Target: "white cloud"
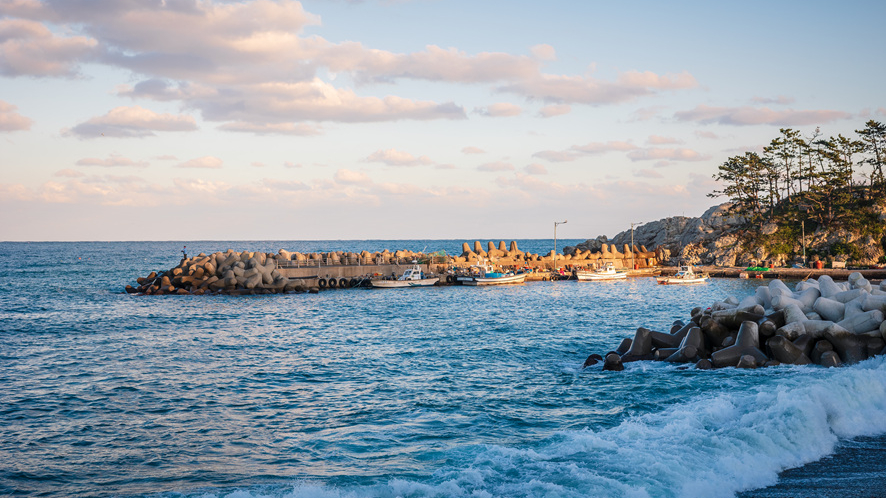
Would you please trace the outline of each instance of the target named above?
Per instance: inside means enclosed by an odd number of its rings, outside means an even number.
[[[222,168],[223,161],[217,157],[211,156],[203,156],[203,157],[192,159],[181,163],[175,166],[177,168],[186,168],[209,169],[218,169]]]
[[[284,162],[284,167],[289,169],[296,168],[301,168],[302,164],[289,161],[285,161],[287,162]]]
[[[85,173],[76,170],[70,169],[64,169],[56,172],[53,176],[60,177],[73,178],[77,178],[86,176]]]
[[[510,103],[496,103],[488,106],[475,108],[474,112],[486,117],[511,117],[520,115],[522,111],[521,107]]]
[[[252,133],[258,135],[269,135],[276,134],[281,135],[304,136],[316,136],[322,133],[319,127],[302,123],[286,123],[260,124],[245,122],[236,122],[232,123],[226,123],[219,126],[219,129],[227,131]]]
[[[794,126],[822,124],[852,117],[848,112],[829,110],[813,110],[799,111],[791,110],[775,111],[768,108],[738,107],[731,108],[725,107],[715,107],[700,105],[691,110],[675,112],[674,116],[677,120],[740,126],[765,124],[779,126]]]
[[[539,115],[544,118],[548,118],[567,114],[571,112],[571,106],[564,104],[554,104],[543,107],[539,110]]]
[[[146,161],[135,161],[117,154],[111,154],[108,158],[104,159],[94,158],[85,158],[78,160],[75,164],[79,166],[93,166],[108,167],[112,168],[117,167],[128,167],[143,168],[149,165]]]
[[[390,166],[415,166],[433,164],[432,160],[426,156],[416,157],[409,153],[393,149],[379,150],[369,155],[365,160],[368,162],[378,162],[386,164]]]
[[[642,96],[650,95],[662,90],[674,90],[694,88],[697,84],[696,79],[686,72],[675,75],[660,75],[650,72],[629,71],[620,74],[615,82],[604,81],[588,77],[539,74],[534,77],[499,86],[498,91],[520,94],[528,98],[557,103],[608,104],[627,102]]]
[[[647,138],[647,143],[654,145],[659,145],[680,144],[684,142],[679,139],[672,137],[667,137],[655,135],[652,135]]]
[[[523,170],[529,175],[544,175],[548,174],[547,169],[542,165],[537,163],[533,163],[526,166]]]
[[[477,147],[472,146],[468,146],[461,149],[461,152],[465,154],[482,154],[486,153],[486,151]]]
[[[628,152],[627,156],[633,161],[659,160],[680,161],[686,161],[690,162],[699,161],[704,161],[710,159],[710,156],[702,154],[694,150],[683,148],[648,148],[644,149],[639,149]]]
[[[0,132],[7,132],[29,130],[34,121],[31,119],[16,113],[17,107],[4,101],[0,100]]]
[[[195,119],[190,116],[167,114],[169,113],[159,114],[139,106],[131,107],[117,107],[102,116],[92,118],[69,129],[63,130],[63,134],[75,136],[79,138],[114,137],[141,137],[154,136],[156,131],[192,131],[197,129]]]
[[[64,38],[53,34],[43,23],[22,19],[0,19],[0,74],[8,76],[60,76],[69,77],[75,75],[80,61],[88,59],[93,55],[98,44],[96,40],[81,36]],[[5,5],[0,5],[0,15],[4,10]]]
[[[512,164],[500,161],[495,162],[491,162],[482,164],[477,167],[478,171],[490,172],[511,171],[515,169]]]
[[[365,173],[344,169],[340,169],[335,172],[334,179],[337,183],[348,185],[369,185],[373,183],[371,179]]]
[[[546,44],[541,44],[530,47],[530,51],[535,58],[542,60],[549,61],[556,60],[556,53],[555,49],[551,46]]]

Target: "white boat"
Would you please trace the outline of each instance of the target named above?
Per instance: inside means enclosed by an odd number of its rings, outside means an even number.
[[[681,266],[678,272],[672,276],[663,276],[656,279],[659,284],[668,285],[691,284],[699,284],[707,282],[709,278],[707,275],[695,272],[692,266]]]
[[[513,284],[524,283],[527,274],[523,273],[505,272],[496,272],[492,266],[484,263],[472,266],[472,270],[476,273],[472,275],[462,275],[457,277],[457,281],[463,285],[480,286]]]
[[[414,262],[413,267],[407,270],[396,280],[371,280],[370,283],[374,288],[399,288],[420,287],[433,286],[439,281],[439,277],[432,277],[426,278],[417,262]]]
[[[575,275],[578,281],[597,281],[608,280],[625,279],[627,276],[627,272],[623,271],[617,271],[612,263],[606,263],[605,267],[590,271],[577,271]]]

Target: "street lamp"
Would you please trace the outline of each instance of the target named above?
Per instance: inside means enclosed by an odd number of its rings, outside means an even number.
[[[635,254],[634,237],[634,226],[643,224],[645,222],[631,222],[631,248],[630,246],[631,253],[631,269],[635,269],[634,254]]]
[[[556,268],[557,250],[557,226],[561,224],[566,224],[568,220],[564,220],[563,222],[554,222],[554,251],[553,266],[553,270],[556,271],[557,267]]]

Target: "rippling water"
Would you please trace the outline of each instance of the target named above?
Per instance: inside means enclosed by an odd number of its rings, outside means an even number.
[[[702,371],[649,362],[632,363],[621,373],[579,368],[589,352],[606,353],[641,325],[665,331],[692,308],[729,295],[749,295],[759,281],[716,280],[705,286],[677,288],[641,278],[618,282],[539,282],[499,288],[439,287],[398,291],[359,289],[328,291],[316,295],[131,297],[121,290],[136,277],[177,264],[180,242],[93,243],[2,243],[0,299],[0,495],[73,496],[143,495],[260,497],[591,496],[726,496],[775,484],[782,470],[842,455],[867,443],[881,451],[886,425],[886,366],[880,358],[847,368],[780,367],[753,371],[736,370]],[[460,241],[321,241],[317,242],[218,242],[189,244],[191,252],[226,250],[301,251],[399,249],[460,251]],[[791,470],[768,496],[792,496],[814,479]],[[544,253],[551,241],[521,241],[521,249]],[[883,477],[874,462],[862,467],[868,477]]]

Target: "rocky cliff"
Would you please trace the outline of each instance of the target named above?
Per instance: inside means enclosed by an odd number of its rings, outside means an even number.
[[[802,261],[803,239],[798,227],[769,224],[759,228],[747,228],[744,219],[729,213],[730,203],[710,207],[701,217],[670,217],[638,226],[633,229],[633,244],[645,246],[656,252],[658,260],[664,264],[676,265],[681,263],[726,266],[748,266],[770,261],[779,267]],[[876,265],[884,260],[884,239],[870,234],[878,232],[867,227],[866,233],[845,230],[827,231],[821,229],[805,233],[805,246],[808,262],[819,259],[842,261],[858,265]],[[578,245],[573,250],[596,250],[604,244],[631,244],[631,231],[627,230],[610,239],[600,236]],[[886,206],[876,206],[879,223],[886,225]]]

